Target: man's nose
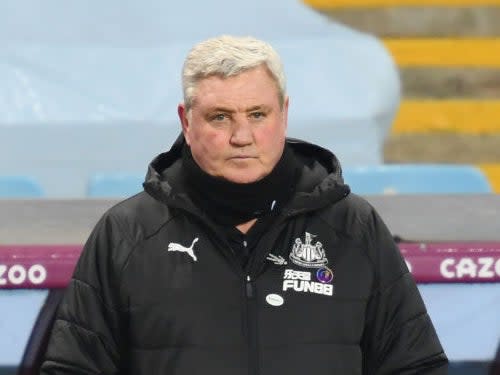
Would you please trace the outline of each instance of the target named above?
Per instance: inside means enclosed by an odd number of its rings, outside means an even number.
[[[251,144],[253,139],[252,126],[247,118],[242,116],[241,118],[236,118],[234,122],[232,127],[231,142],[232,143],[239,146]]]

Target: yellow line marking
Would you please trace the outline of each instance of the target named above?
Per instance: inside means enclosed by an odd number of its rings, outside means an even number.
[[[500,100],[403,100],[401,106],[392,128],[392,133],[417,133],[440,132],[452,132],[474,134],[491,134],[495,133],[500,134]]]
[[[498,164],[479,164],[478,166],[481,170],[487,177],[489,181],[491,186],[495,193],[500,193],[500,163]]]
[[[304,3],[312,7],[320,9],[352,8],[368,8],[372,7],[403,6],[481,6],[496,6],[500,5],[500,0],[304,0]]]
[[[420,39],[384,39],[384,43],[392,55],[396,63],[401,67],[427,66],[440,67],[467,67],[500,68],[500,38],[484,38],[456,39],[450,38],[442,39],[436,38]]]

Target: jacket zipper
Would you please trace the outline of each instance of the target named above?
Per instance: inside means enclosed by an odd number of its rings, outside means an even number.
[[[252,279],[248,274],[245,282],[246,295],[247,317],[247,333],[249,349],[249,375],[258,375],[259,359],[258,347],[257,338],[257,322],[256,289]]]
[[[259,356],[257,335],[258,331],[257,326],[257,311],[256,290],[255,285],[250,275],[247,274],[244,281],[244,287],[246,303],[246,322],[245,322],[247,334],[249,358],[248,369],[249,375],[258,375],[259,361]],[[241,275],[245,275],[240,263],[237,259],[234,251],[224,237],[220,235],[217,229],[212,225],[201,218],[197,212],[181,205],[176,206],[186,211],[193,215],[197,218],[202,220],[205,224],[225,246],[225,248],[229,250],[229,258],[234,267],[233,270]],[[243,244],[246,248],[246,243]]]

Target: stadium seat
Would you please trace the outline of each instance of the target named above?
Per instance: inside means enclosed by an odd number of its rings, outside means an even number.
[[[0,198],[38,198],[44,196],[43,191],[41,187],[33,178],[26,176],[0,176]]]
[[[145,176],[137,174],[99,174],[91,177],[89,183],[87,196],[94,198],[124,198],[136,194],[142,190],[142,184]]]
[[[420,165],[408,164],[400,164],[398,165],[383,165],[377,166],[344,168],[343,172],[344,180],[351,188],[354,193],[361,194],[430,194],[491,193],[492,191],[487,179],[479,169],[473,166],[463,165],[425,164]]]

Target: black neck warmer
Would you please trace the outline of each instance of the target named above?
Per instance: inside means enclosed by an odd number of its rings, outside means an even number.
[[[193,158],[189,147],[185,145],[182,152],[183,164],[183,170],[185,174],[187,192],[193,201],[206,215],[219,224],[234,226],[248,221],[254,218],[260,218],[269,214],[279,212],[292,196],[295,190],[296,184],[300,174],[300,168],[291,150],[286,145],[282,156],[270,174],[255,182],[244,184],[236,183],[217,177],[211,176],[200,168]]]

